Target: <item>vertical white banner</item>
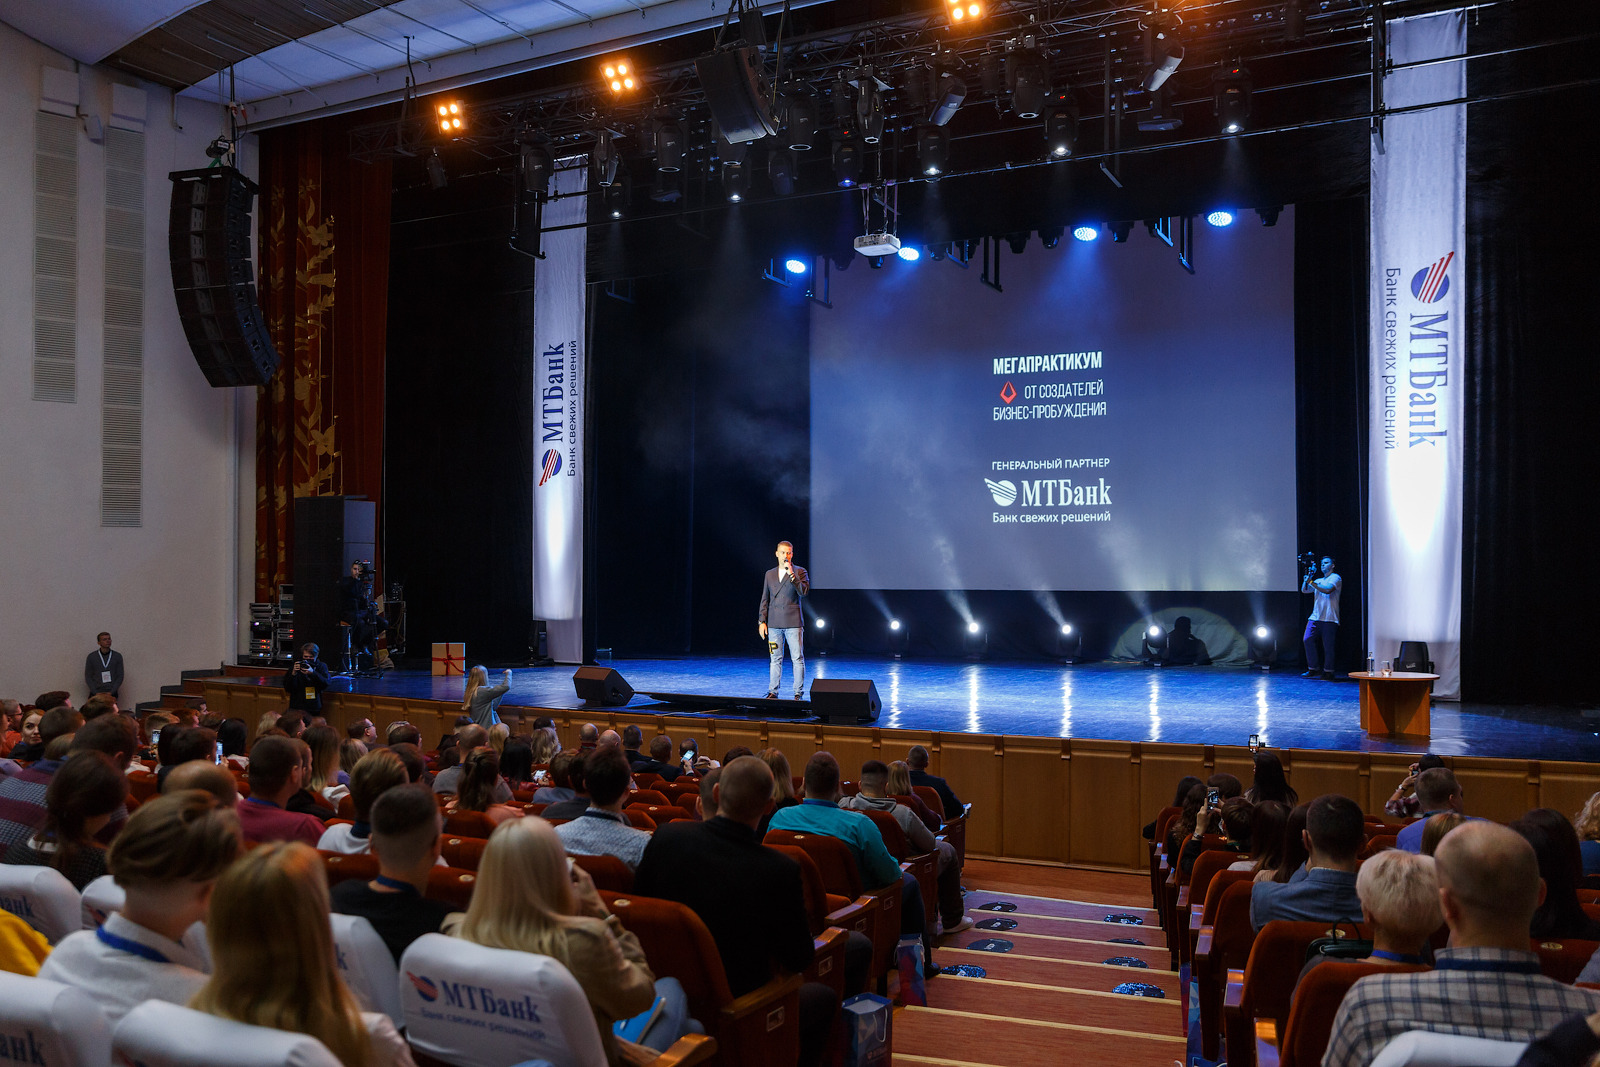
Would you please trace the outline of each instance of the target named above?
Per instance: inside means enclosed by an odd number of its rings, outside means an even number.
[[[533,405],[535,415],[533,508],[533,617],[547,621],[549,655],[562,664],[583,662],[583,595],[584,397],[586,385],[586,230],[581,224],[587,220],[587,156],[559,160],[550,188],[557,197],[546,204],[542,222],[545,229],[575,224],[574,228],[542,234],[543,258],[536,266],[534,306],[535,375]]]
[[[1371,380],[1368,612],[1368,647],[1377,659],[1394,659],[1401,641],[1426,641],[1437,674],[1436,697],[1460,699],[1463,417],[1466,348],[1461,310],[1465,287],[1464,218],[1466,110],[1459,104],[1386,118],[1381,146],[1374,140],[1371,161]],[[1459,10],[1388,22],[1389,60],[1396,65],[1463,54],[1466,44],[1465,12]],[[1465,62],[1443,62],[1397,70],[1384,78],[1384,102],[1395,109],[1464,97]]]

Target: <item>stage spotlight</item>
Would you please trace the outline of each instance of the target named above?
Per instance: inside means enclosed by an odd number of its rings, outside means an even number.
[[[653,133],[653,148],[656,158],[658,170],[671,174],[681,171],[684,145],[683,129],[675,117],[664,116],[656,120]]]
[[[466,112],[459,101],[449,101],[437,104],[437,112],[439,128],[441,133],[452,138],[459,138],[465,131]]]
[[[780,196],[792,195],[795,189],[795,161],[793,153],[786,148],[773,147],[768,160],[768,177],[774,192]]]
[[[1139,116],[1136,123],[1138,130],[1145,132],[1169,132],[1180,128],[1183,123],[1181,115],[1176,107],[1169,101],[1166,87],[1162,86],[1151,93],[1151,105],[1149,110]]]
[[[947,128],[924,123],[917,126],[917,151],[919,168],[924,175],[932,179],[936,179],[946,172],[949,166],[949,132]]]
[[[625,185],[621,182],[617,182],[606,188],[603,195],[603,207],[611,219],[620,219],[624,217],[627,204],[627,191]]]
[[[1027,231],[1016,231],[1005,235],[1005,239],[1014,255],[1020,255],[1024,253],[1031,234]]]
[[[613,93],[620,94],[633,91],[638,85],[635,72],[629,62],[624,59],[612,59],[605,62],[602,67],[603,79]]]
[[[969,660],[979,660],[986,654],[988,643],[987,636],[982,627],[976,620],[967,623],[963,640],[964,652]]]
[[[1071,156],[1075,148],[1077,134],[1078,112],[1075,103],[1067,92],[1058,92],[1053,96],[1045,114],[1045,140],[1048,155],[1052,158],[1063,159]]]
[[[1044,248],[1053,249],[1057,247],[1064,233],[1064,226],[1048,226],[1039,228],[1037,233]]]
[[[1025,119],[1037,119],[1044,110],[1048,91],[1049,72],[1045,57],[1034,48],[1023,48],[1010,53],[1006,60],[1006,78],[1011,97],[1011,110],[1017,117]]]
[[[1108,226],[1114,243],[1126,243],[1134,225],[1132,221],[1109,222]]]
[[[860,183],[862,163],[860,146],[853,140],[846,138],[836,141],[833,150],[833,162],[836,184],[842,188],[852,188]]]
[[[970,621],[967,626],[967,630],[969,634],[977,634],[981,632],[981,627],[979,623],[975,621]]]
[[[920,252],[915,246],[909,245],[903,245],[897,254],[902,259],[909,262],[916,262],[920,257]]]
[[[723,188],[726,199],[733,204],[741,202],[748,196],[748,176],[743,161],[724,161],[721,166]]]
[[[1255,209],[1258,216],[1263,226],[1271,227],[1276,225],[1283,209],[1281,204],[1276,206],[1264,207]]]
[[[540,200],[548,200],[550,183],[554,171],[555,161],[548,145],[542,141],[519,144],[520,158],[524,189]]]
[[[889,629],[892,631],[897,632],[902,629],[902,623],[897,619],[891,619],[889,623]]]
[[[966,83],[950,67],[936,68],[937,74],[933,82],[932,101],[928,121],[936,125],[942,126],[948,124],[960,107],[967,93]]]
[[[1153,623],[1144,632],[1142,640],[1142,658],[1146,664],[1158,666],[1165,656],[1167,648],[1167,632],[1158,624]]]
[[[1219,228],[1227,227],[1233,223],[1235,218],[1232,212],[1222,209],[1211,211],[1206,217],[1206,220],[1211,226]]]
[[[952,24],[959,25],[974,22],[982,17],[985,9],[982,4],[971,0],[947,0],[946,7],[948,16]]]
[[[885,120],[882,96],[876,79],[868,69],[864,74],[861,91],[856,99],[856,118],[862,140],[868,144],[878,144],[883,136]]]
[[[614,183],[621,164],[620,156],[608,130],[599,130],[596,135],[596,139],[591,155],[591,161],[594,168],[596,184],[601,187],[609,187]]]
[[[819,630],[826,629],[827,623],[824,618],[819,617],[814,620],[814,627]]]
[[[1068,663],[1076,662],[1081,657],[1081,635],[1071,623],[1065,623],[1060,626],[1056,635],[1056,656]]]
[[[786,135],[790,149],[797,151],[809,150],[815,142],[817,130],[817,115],[814,101],[808,97],[797,95],[790,95],[785,111],[786,117]]]
[[[808,640],[810,647],[809,651],[813,652],[818,655],[826,655],[828,650],[833,646],[835,632],[825,618],[819,616],[813,620],[813,634]]]
[[[1249,72],[1239,63],[1223,66],[1213,77],[1214,108],[1222,133],[1237,134],[1246,129],[1251,110],[1252,80]]]
[[[1147,65],[1142,85],[1145,92],[1153,93],[1160,89],[1178,68],[1185,56],[1185,51],[1174,35],[1179,24],[1178,17],[1170,12],[1152,14],[1143,25],[1145,36],[1144,41]]]
[[[785,262],[785,268],[788,273],[793,274],[803,274],[807,272],[808,268],[808,263],[804,260],[797,258],[788,258]]]
[[[892,618],[889,623],[888,644],[889,650],[893,658],[899,659],[907,648],[908,640],[908,629],[898,618]]]
[[[1091,242],[1097,240],[1099,233],[1098,228],[1087,225],[1081,225],[1074,228],[1073,233],[1074,238],[1081,242]]]
[[[426,159],[426,167],[428,178],[433,189],[443,189],[448,183],[448,176],[436,149]]]
[[[1262,624],[1254,628],[1248,641],[1248,650],[1251,669],[1270,670],[1275,658],[1277,649],[1275,640],[1271,630]]]

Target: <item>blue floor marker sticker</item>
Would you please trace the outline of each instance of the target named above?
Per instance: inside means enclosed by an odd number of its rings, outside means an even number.
[[[969,950],[1003,953],[1012,951],[1015,947],[1013,941],[997,938],[982,938],[963,947]]]
[[[1165,995],[1163,990],[1159,987],[1148,983],[1136,982],[1125,982],[1114,987],[1112,991],[1116,993],[1134,996],[1164,999]]]
[[[1144,947],[1146,943],[1140,939],[1131,937],[1110,938],[1107,943],[1118,944],[1124,944]]]
[[[1101,961],[1105,964],[1125,967],[1138,968],[1148,968],[1148,963],[1141,959],[1125,956],[1114,956]]]
[[[978,929],[996,931],[1007,931],[1016,929],[1019,925],[1017,920],[1009,918],[993,918],[980,921],[975,924]]]
[[[970,978],[985,978],[987,974],[986,969],[980,966],[967,964],[947,965],[940,968],[940,973],[944,974]]]
[[[996,901],[977,906],[976,910],[980,910],[1000,912],[1013,912],[1017,910],[1017,904],[1005,901]]]
[[[1113,913],[1105,916],[1104,921],[1108,923],[1113,923],[1125,925],[1144,925],[1143,918],[1131,913]]]

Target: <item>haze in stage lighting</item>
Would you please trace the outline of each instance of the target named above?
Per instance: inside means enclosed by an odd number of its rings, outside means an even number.
[[[788,272],[794,274],[804,274],[808,268],[807,262],[797,258],[788,258],[785,263],[785,267]]]
[[[901,622],[897,619],[891,619],[889,625],[890,631],[897,631],[901,629]]]
[[[916,247],[907,245],[901,248],[897,254],[900,258],[909,262],[916,262],[920,257],[921,253]]]
[[[1231,225],[1234,220],[1234,216],[1232,212],[1225,210],[1216,210],[1209,213],[1206,217],[1206,221],[1211,225],[1215,227],[1225,227]]]
[[[1076,239],[1082,242],[1091,242],[1097,239],[1099,235],[1098,228],[1085,225],[1074,228],[1073,235]]]

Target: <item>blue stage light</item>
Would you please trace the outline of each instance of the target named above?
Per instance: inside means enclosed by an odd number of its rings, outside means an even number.
[[[1225,210],[1216,210],[1211,212],[1207,215],[1206,220],[1209,224],[1215,227],[1225,227],[1231,225],[1234,220],[1234,216],[1232,212]]]
[[[909,262],[914,262],[920,259],[921,252],[914,246],[902,246],[897,255],[902,259]]]
[[[794,274],[802,274],[807,272],[808,264],[804,261],[797,258],[790,258],[786,260],[785,267],[788,272]]]
[[[1073,231],[1073,236],[1078,240],[1084,242],[1091,242],[1097,239],[1099,235],[1098,228],[1085,225],[1077,226]]]

